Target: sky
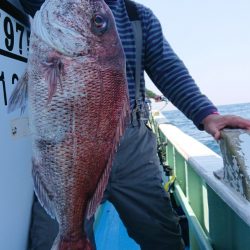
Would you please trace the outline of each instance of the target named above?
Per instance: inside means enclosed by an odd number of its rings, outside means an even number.
[[[202,92],[216,105],[243,103],[250,102],[250,14],[250,0],[211,0],[207,1],[191,0],[135,0],[138,2],[150,8],[155,14],[161,22],[164,35],[176,53],[183,61]],[[147,87],[157,93],[160,93],[147,77]]]

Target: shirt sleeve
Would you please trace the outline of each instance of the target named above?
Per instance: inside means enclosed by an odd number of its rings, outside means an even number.
[[[31,16],[34,17],[35,14],[37,10],[39,10],[41,6],[44,2],[46,0],[19,0],[24,9],[25,12]]]
[[[203,126],[201,123],[204,118],[210,114],[217,112],[217,108],[213,104],[205,95],[201,93],[200,89],[192,78],[184,64],[178,57],[164,37],[162,31],[160,23],[151,10],[145,8],[143,20],[145,20],[143,26],[145,46],[145,70],[153,82],[166,97],[181,111],[190,119],[194,122],[198,129],[203,130]]]

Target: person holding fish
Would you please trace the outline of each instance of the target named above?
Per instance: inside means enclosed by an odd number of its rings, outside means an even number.
[[[183,63],[174,52],[162,33],[160,23],[150,9],[138,3],[124,0],[19,0],[25,11],[33,17],[31,30],[30,51],[27,70],[14,91],[10,101],[9,112],[18,107],[23,107],[29,92],[30,120],[32,133],[33,165],[33,174],[36,197],[33,206],[30,233],[30,249],[38,250],[57,249],[95,249],[95,243],[92,234],[93,215],[101,201],[109,200],[116,208],[129,234],[140,246],[142,250],[184,249],[178,218],[172,208],[168,193],[165,192],[162,182],[155,136],[146,125],[145,98],[144,70],[168,100],[169,100],[201,129],[212,135],[216,140],[220,140],[220,132],[224,127],[250,129],[250,121],[238,116],[220,115],[212,102],[202,94]],[[132,22],[127,9],[132,4],[135,8],[140,22],[141,50],[138,55]],[[83,229],[84,219],[87,226]]]

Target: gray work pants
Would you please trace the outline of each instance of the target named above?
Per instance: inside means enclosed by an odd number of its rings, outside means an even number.
[[[127,229],[129,236],[135,240],[140,246],[142,250],[179,250],[183,248],[180,229],[177,217],[173,211],[169,197],[163,188],[159,160],[157,154],[155,135],[147,128],[143,122],[137,123],[136,121],[136,125],[130,125],[127,129],[122,139],[114,160],[109,182],[104,195],[104,200],[108,200],[114,205]],[[41,207],[38,202],[34,202],[33,209],[33,216],[30,234],[31,250],[49,250],[58,231],[58,226],[56,222],[48,217]],[[86,224],[90,227],[87,231],[91,231],[91,222]]]

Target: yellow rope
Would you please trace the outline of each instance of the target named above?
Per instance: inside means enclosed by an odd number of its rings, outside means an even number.
[[[176,178],[177,177],[173,175],[173,176],[170,177],[169,181],[165,183],[164,187],[167,192],[169,192],[171,187],[172,187],[173,184]]]

